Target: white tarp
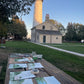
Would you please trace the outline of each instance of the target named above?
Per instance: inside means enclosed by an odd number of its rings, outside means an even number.
[[[49,77],[44,77],[44,80],[47,81],[47,84],[62,84],[53,76]]]
[[[42,58],[43,55],[41,54],[37,55],[33,55],[33,57]]]
[[[34,62],[34,60],[30,57],[26,58],[20,59],[15,59],[16,62]]]
[[[12,57],[29,57],[31,55],[27,53],[21,54],[23,53],[13,53],[9,56]]]
[[[10,80],[9,83],[10,84],[33,84],[32,79],[23,79],[25,80],[20,80],[14,81]]]
[[[9,69],[20,68],[27,68],[27,64],[9,64]]]
[[[44,68],[41,63],[28,63],[28,69],[40,68]]]
[[[23,71],[21,72],[10,72],[10,80],[20,80],[30,78],[34,78],[36,76],[30,72],[32,71]]]
[[[37,78],[35,78],[37,82],[37,84],[62,84],[53,76],[51,76],[49,77]]]

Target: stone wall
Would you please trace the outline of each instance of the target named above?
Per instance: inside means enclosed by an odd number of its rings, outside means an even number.
[[[34,28],[32,31],[31,29],[31,40],[32,42],[36,42],[36,32]]]
[[[46,36],[46,43],[60,43],[58,44],[62,43],[62,36],[60,35],[48,35],[42,34],[44,35],[40,34],[39,39],[39,43],[43,43],[43,36]]]
[[[57,27],[52,24],[49,23],[51,22],[46,22],[48,21],[45,22],[41,24],[36,26],[36,29],[41,29],[42,31],[42,27],[45,26],[45,30],[53,30],[58,31],[58,28],[55,28]]]

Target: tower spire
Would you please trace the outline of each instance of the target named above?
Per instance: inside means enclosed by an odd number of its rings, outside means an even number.
[[[33,26],[33,27],[37,25],[42,23],[42,6],[43,0],[35,0],[34,15]]]

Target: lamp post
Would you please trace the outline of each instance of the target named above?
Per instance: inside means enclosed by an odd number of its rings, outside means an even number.
[[[10,1],[10,17],[8,17],[8,18],[11,23],[12,18],[11,13],[11,0]]]

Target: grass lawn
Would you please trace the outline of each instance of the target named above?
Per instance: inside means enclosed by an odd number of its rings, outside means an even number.
[[[82,43],[65,43],[61,44],[46,44],[48,45],[59,48],[67,50],[76,52],[84,54],[84,43],[80,44]]]
[[[5,48],[11,52],[15,52],[19,53],[17,52],[24,53],[31,53],[32,51],[36,51],[37,54],[43,54],[43,58],[45,59],[54,65],[67,73],[76,79],[84,84],[84,57],[81,57],[70,54],[63,52],[55,50],[49,48],[34,44],[29,42],[15,41],[9,41],[11,42],[6,42],[6,44],[5,44],[7,48]]]

